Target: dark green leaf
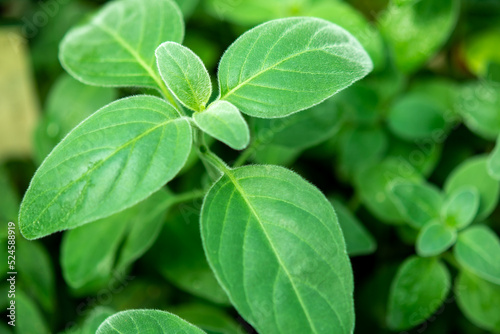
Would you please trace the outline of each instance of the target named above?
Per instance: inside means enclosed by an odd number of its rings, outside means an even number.
[[[220,309],[215,307],[202,304],[187,304],[176,307],[170,311],[189,322],[199,327],[203,330],[207,332],[207,334],[241,334],[245,333],[238,323],[235,322],[232,317]]]
[[[49,334],[50,332],[47,322],[43,315],[41,311],[37,306],[23,291],[17,290],[16,293],[15,303],[16,311],[15,315],[16,319],[15,333],[18,334],[32,333],[41,334]]]

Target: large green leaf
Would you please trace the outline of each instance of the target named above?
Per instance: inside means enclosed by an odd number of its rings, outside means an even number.
[[[474,187],[479,193],[480,201],[477,213],[477,219],[484,219],[494,210],[498,202],[500,187],[500,183],[489,175],[487,168],[488,156],[479,156],[477,157],[473,157],[466,160],[452,171],[449,175],[445,183],[444,189],[447,195],[451,196],[454,192],[459,190],[464,187]]]
[[[189,49],[175,42],[165,42],[158,47],[155,52],[159,71],[163,80],[168,88],[179,101],[185,106],[195,111],[203,111],[212,94],[212,84],[208,73],[201,59]]]
[[[38,169],[26,193],[21,206],[19,218],[20,230],[27,239],[39,238],[57,231],[73,228],[98,219],[103,218],[132,206],[152,194],[175,176],[185,163],[190,151],[192,142],[191,127],[188,121],[180,117],[172,106],[160,99],[148,96],[138,96],[120,100],[108,105],[95,113],[76,128],[59,144]]]
[[[459,2],[456,0],[420,0],[416,1],[412,0],[404,1],[392,0],[388,8],[379,20],[379,24],[382,33],[385,37],[394,55],[395,61],[399,69],[405,72],[410,72],[415,70],[426,62],[444,43],[452,32],[459,14]]]
[[[161,227],[163,215],[171,197],[166,191],[160,190],[142,202],[126,210],[87,225],[65,232],[61,248],[61,265],[64,277],[69,286],[76,289],[84,286],[98,279],[105,279],[111,277],[111,271],[115,266],[117,270],[122,270],[141,255],[150,247],[158,235]]]
[[[482,278],[496,284],[500,284],[500,241],[497,235],[492,230],[485,226],[473,226],[460,233],[454,251],[455,256],[459,264],[469,271]]]
[[[44,115],[36,130],[34,140],[36,158],[40,164],[44,159],[56,145],[68,133],[83,120],[102,107],[116,99],[117,95],[116,89],[91,86],[83,84],[68,75],[63,75],[56,82],[50,92],[44,110]]]
[[[474,219],[477,213],[480,202],[479,192],[473,187],[469,187],[465,186],[454,191],[447,199],[443,207],[442,215],[447,225],[460,229],[464,228],[470,224]]]
[[[488,170],[491,176],[496,179],[500,181],[500,135],[497,140],[495,148],[491,154],[488,161]]]
[[[234,319],[221,309],[211,306],[199,303],[193,303],[191,304],[186,304],[177,306],[173,309],[170,309],[171,312],[177,315],[204,330],[209,334],[242,334],[246,333]]]
[[[466,317],[472,322],[478,326],[489,331],[500,332],[500,319],[499,315],[500,305],[500,285],[489,282],[467,272],[461,272],[457,279],[455,287],[455,293],[458,305]]]
[[[346,247],[349,256],[353,256],[369,254],[374,252],[377,246],[375,239],[361,223],[341,202],[332,199],[332,205],[333,205],[341,228],[345,239]]]
[[[143,86],[155,88],[164,87],[155,64],[155,50],[163,42],[167,41],[182,42],[184,34],[184,25],[181,12],[176,4],[170,0],[119,0],[108,3],[87,23],[72,30],[65,36],[60,47],[60,59],[63,66],[72,76],[85,83],[102,86]]]
[[[455,229],[437,221],[435,222],[430,222],[422,228],[418,236],[416,244],[416,250],[419,255],[425,257],[438,255],[445,251],[454,244],[457,238],[457,233]]]
[[[215,138],[223,142],[229,146],[237,150],[241,150],[248,146],[250,139],[250,132],[246,122],[237,108],[227,101],[214,101],[205,111],[195,113],[193,116],[195,123],[205,132]]]
[[[147,333],[198,334],[204,334],[205,332],[183,320],[177,316],[160,310],[128,310],[126,311],[118,312],[105,320],[98,328],[96,334],[112,334],[135,333]]]
[[[396,330],[404,330],[409,329],[417,325],[433,314],[440,306],[448,294],[450,287],[450,274],[444,265],[436,259],[429,259],[414,257],[410,257],[401,265],[396,276],[393,280],[389,296],[387,321],[391,329]]]
[[[310,107],[322,101],[367,75],[372,70],[372,62],[358,41],[343,29],[336,25],[320,19],[312,18],[286,18],[265,23],[245,33],[232,44],[221,59],[218,74],[220,93],[220,99],[231,102],[243,112],[252,116],[267,118],[282,117]]]
[[[201,219],[202,238],[209,263],[239,313],[261,333],[351,333],[354,325],[352,290],[353,289],[352,274],[341,231],[332,207],[320,191],[293,172],[278,166],[249,166],[230,170],[225,167],[225,175],[211,188],[204,201]]]
[[[398,182],[391,186],[391,195],[400,212],[409,224],[419,229],[431,221],[440,217],[440,213],[443,202],[442,196],[439,190],[430,184],[419,184]]]

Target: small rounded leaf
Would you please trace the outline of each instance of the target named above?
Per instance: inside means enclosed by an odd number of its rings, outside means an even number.
[[[241,36],[231,45],[221,59],[218,74],[220,93],[220,99],[233,103],[242,112],[252,116],[267,118],[282,117],[315,105],[367,75],[373,69],[371,59],[356,39],[344,29],[330,22],[315,18],[296,17],[270,21],[254,28]]]
[[[409,258],[402,264],[393,280],[389,296],[388,311],[388,317],[387,319],[389,327],[394,330],[404,330],[409,329],[419,324],[434,313],[440,306],[448,294],[450,287],[450,274],[444,265],[436,259],[431,259],[421,258],[413,256]]]
[[[174,108],[163,100],[150,96],[136,96],[116,101],[102,108],[84,121],[67,135],[45,160],[35,174],[21,204],[19,219],[20,230],[27,239],[39,238],[55,232],[76,227],[95,220],[106,217],[123,210],[143,200],[159,189],[176,175],[186,162],[191,149],[192,141],[191,126],[188,120],[180,117]]]
[[[184,106],[195,111],[203,111],[210,98],[212,93],[212,86],[210,77],[201,59],[188,48],[174,42],[165,42],[158,47],[156,51],[156,56],[158,68],[162,78],[168,88],[172,93]]]
[[[477,213],[480,202],[479,192],[473,187],[467,187],[460,188],[453,192],[446,201],[443,207],[443,216],[447,225],[460,229],[464,228],[470,224],[474,219]]]
[[[284,168],[275,166],[248,166],[231,170],[226,170],[226,174],[211,188],[204,201],[201,218],[201,230],[206,255],[212,269],[238,311],[260,333],[334,333],[343,334],[352,333],[354,325],[352,272],[341,232],[333,208],[321,192],[298,175]]]
[[[454,252],[456,259],[460,265],[469,271],[482,278],[496,284],[500,284],[500,241],[497,235],[492,230],[485,226],[472,226],[460,233],[458,239],[456,246],[454,248]]]
[[[248,146],[250,139],[250,132],[246,122],[237,108],[227,101],[214,101],[205,111],[195,113],[193,116],[195,123],[205,132],[216,139],[221,141],[236,150],[241,150]]]
[[[175,315],[164,311],[156,310],[129,310],[125,311],[119,312],[107,318],[98,328],[96,334],[112,334],[135,333],[172,333],[195,334],[205,334],[205,332]]]
[[[107,3],[88,23],[70,30],[61,43],[60,50],[60,61],[63,66],[71,75],[84,83],[101,86],[144,86],[154,88],[163,85],[155,65],[155,51],[161,42],[168,41],[182,42],[184,34],[184,25],[182,15],[177,5],[171,0],[120,0]]]
[[[445,225],[440,222],[431,222],[423,227],[420,232],[417,239],[416,248],[417,252],[420,256],[425,257],[434,256],[440,254],[445,251],[454,244],[457,238],[457,233],[455,229],[451,227]]]

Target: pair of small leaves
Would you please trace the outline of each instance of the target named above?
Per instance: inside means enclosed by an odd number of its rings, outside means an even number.
[[[451,286],[450,275],[446,267],[438,260],[431,258],[421,258],[413,256],[404,261],[393,280],[389,296],[387,321],[390,328],[394,330],[404,330],[412,328],[422,322],[435,312],[443,302],[448,294]]]

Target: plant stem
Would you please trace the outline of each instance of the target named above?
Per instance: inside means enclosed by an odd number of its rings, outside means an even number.
[[[238,158],[236,160],[233,165],[233,168],[239,167],[246,163],[246,162],[255,152],[257,148],[261,143],[257,140],[254,140],[246,150],[242,152]]]

